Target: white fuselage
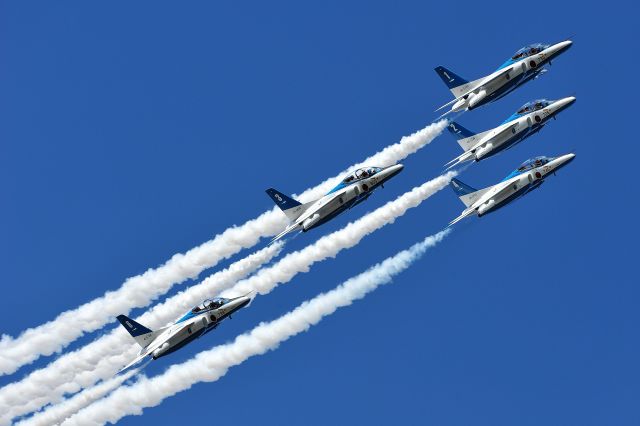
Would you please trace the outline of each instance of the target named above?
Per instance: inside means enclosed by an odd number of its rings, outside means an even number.
[[[140,353],[146,352],[155,359],[168,354],[180,348],[194,339],[202,335],[210,329],[217,327],[220,321],[226,318],[234,312],[248,304],[251,300],[248,296],[243,296],[231,300],[231,301],[217,308],[199,312],[191,317],[176,323],[168,327],[159,335],[145,348],[141,349]]]
[[[545,65],[548,61],[571,45],[571,41],[564,41],[553,45],[536,54],[524,58],[494,72],[486,77],[467,83],[459,88],[460,93],[465,93],[453,105],[451,111],[456,112],[469,109],[472,109],[486,101],[486,98],[498,91],[504,86],[516,81],[530,71],[537,73],[539,69]]]
[[[467,210],[473,209],[480,216],[485,214],[502,206],[506,201],[511,200],[520,193],[524,193],[529,189],[538,185],[549,175],[573,159],[575,154],[566,154],[555,159],[539,167],[534,168],[513,177],[492,187],[478,198]]]
[[[301,228],[305,232],[312,228],[321,224],[345,210],[351,207],[369,196],[373,190],[398,173],[403,169],[402,165],[398,164],[393,166],[387,167],[370,177],[362,179],[328,194],[319,199],[308,207],[295,221],[295,225]]]
[[[487,132],[483,133],[476,144],[471,147],[468,152],[462,155],[466,157],[463,161],[472,159],[478,161],[491,155],[496,152],[505,148],[505,144],[510,145],[510,142],[514,142],[526,136],[525,132],[529,132],[542,125],[549,119],[575,101],[575,97],[567,97],[554,102],[547,106],[539,110],[531,112],[511,121],[504,123],[497,127]]]

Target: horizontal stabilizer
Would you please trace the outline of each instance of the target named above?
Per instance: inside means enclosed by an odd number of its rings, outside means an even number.
[[[283,237],[296,229],[301,227],[301,225],[296,223],[294,223],[286,228],[286,229],[277,235],[271,240],[270,244],[272,244]]]
[[[456,223],[471,215],[471,214],[475,213],[475,209],[466,209],[462,214],[453,220],[449,223],[448,227],[450,227]]]
[[[124,367],[121,369],[120,369],[118,373],[120,373],[139,363],[140,361],[149,355],[149,354],[145,352],[137,357],[132,361]]]
[[[473,153],[467,151],[445,164],[446,170],[448,170],[460,164],[468,161],[472,161],[475,158]]]

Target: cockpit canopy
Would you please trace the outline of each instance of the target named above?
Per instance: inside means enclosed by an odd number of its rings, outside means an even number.
[[[514,113],[505,120],[502,124],[515,120],[521,117],[526,114],[542,109],[554,102],[555,101],[543,99],[538,99],[525,104]]]
[[[553,102],[545,99],[539,99],[527,103],[522,106],[516,113],[521,115],[525,114],[545,108]]]
[[[346,177],[342,182],[343,184],[347,184],[363,179],[368,178],[374,175],[383,169],[379,167],[364,167],[366,168],[361,168],[357,170],[353,173]]]
[[[528,160],[524,162],[515,170],[502,180],[506,181],[513,177],[520,175],[534,168],[542,166],[546,164],[550,161],[554,159],[554,158],[547,157],[543,156],[539,156]]]
[[[535,43],[524,47],[520,49],[512,56],[511,60],[517,60],[531,56],[539,53],[549,47],[549,45],[539,43]]]
[[[539,167],[546,164],[553,159],[544,156],[540,156],[528,160],[521,164],[521,166],[516,170],[520,173],[531,169]]]
[[[205,310],[216,309],[220,307],[229,302],[229,299],[218,297],[220,298],[208,299],[204,300],[201,304],[194,307],[190,312],[195,313]]]

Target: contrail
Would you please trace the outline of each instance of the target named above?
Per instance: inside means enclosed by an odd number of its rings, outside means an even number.
[[[214,266],[220,261],[256,244],[261,238],[275,235],[286,226],[286,218],[274,208],[239,226],[234,226],[217,235],[212,239],[182,254],[177,254],[161,266],[126,280],[122,286],[76,308],[61,313],[53,320],[36,327],[25,330],[16,338],[5,334],[0,341],[0,375],[13,373],[22,366],[31,363],[43,355],[49,355],[60,351],[76,339],[87,333],[100,329],[118,314],[126,314],[136,307],[143,307],[171,289],[173,285],[198,276],[204,270]],[[367,164],[384,166],[394,164],[412,154],[429,143],[444,130],[447,124],[447,120],[441,120],[422,129],[368,158],[362,163],[352,166],[351,169]],[[335,183],[335,176],[300,194],[299,198],[304,201],[319,197]]]
[[[284,341],[308,329],[339,308],[348,306],[383,284],[390,283],[395,276],[408,268],[424,254],[426,250],[438,244],[450,231],[444,230],[387,259],[330,291],[303,303],[292,311],[273,321],[259,325],[249,332],[239,336],[232,342],[200,353],[189,361],[170,367],[165,373],[149,379],[143,376],[133,385],[120,387],[108,396],[83,409],[65,421],[62,425],[101,425],[107,422],[115,423],[126,415],[142,415],[142,409],[159,405],[164,399],[189,388],[199,382],[213,382],[224,376],[231,367],[241,364],[252,356],[260,355],[275,349]]]
[[[91,386],[99,380],[109,378],[136,355],[136,348],[126,342],[128,337],[124,331],[120,330],[114,333],[117,337],[107,336],[109,342],[104,344],[105,338],[96,341],[75,353],[67,354],[50,366],[33,374],[46,379],[34,380],[26,379],[5,389],[0,390],[0,412],[7,409],[11,413],[0,417],[0,421],[34,410],[50,402],[52,397],[58,400],[66,393],[76,392],[81,387]],[[303,249],[288,254],[269,268],[262,268],[256,275],[235,284],[230,291],[234,296],[254,290],[266,294],[279,284],[289,282],[296,274],[307,272],[313,264],[337,255],[340,251],[355,246],[366,236],[388,224],[392,223],[409,209],[415,207],[446,186],[457,173],[453,171],[435,178],[417,187],[339,230],[323,237]],[[177,298],[167,300],[162,306],[154,309],[140,318],[140,322],[153,328],[156,327],[149,318],[156,318],[155,324],[158,324],[157,317],[151,314],[162,312],[162,325],[182,313],[200,300],[190,296],[193,292],[189,289]],[[21,395],[20,401],[16,400],[16,394]],[[65,359],[65,364],[57,362]],[[187,296],[190,300],[184,301]]]
[[[42,369],[36,370],[18,382],[9,384],[0,389],[0,424],[9,424],[11,419],[34,411],[50,403],[58,403],[66,393],[74,393],[81,389],[94,385],[99,379],[109,379],[123,366],[136,356],[137,348],[131,344],[131,337],[119,327],[79,349],[65,354]],[[277,256],[283,247],[281,244],[275,244],[264,248],[242,259],[235,262],[226,269],[213,274],[197,285],[190,288],[188,292],[181,292],[141,316],[140,321],[153,328],[161,327],[195,304],[246,277]],[[197,302],[192,301],[197,297]]]
[[[145,367],[142,366],[119,375],[113,377],[90,388],[88,388],[59,404],[49,407],[43,412],[37,413],[33,416],[17,423],[19,425],[47,426],[61,423],[73,414],[90,405],[94,402],[104,397],[116,389]]]
[[[348,224],[345,228],[323,237],[313,244],[301,250],[287,255],[270,268],[260,270],[254,275],[236,284],[233,288],[233,292],[240,294],[255,291],[261,294],[266,294],[279,284],[287,282],[298,273],[307,272],[313,263],[335,256],[341,250],[355,246],[366,236],[388,224],[392,223],[399,217],[405,214],[407,210],[418,206],[424,201],[448,185],[452,178],[456,176],[458,172],[450,171],[423,184],[402,195],[356,221]],[[229,296],[228,292],[223,292],[222,296]]]

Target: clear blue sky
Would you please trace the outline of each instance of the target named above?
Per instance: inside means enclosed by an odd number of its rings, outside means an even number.
[[[214,384],[200,384],[137,417],[126,418],[122,424],[173,424],[203,420],[221,424],[247,424],[628,425],[640,424],[640,358],[637,263],[637,178],[634,165],[640,155],[635,127],[638,94],[634,80],[638,51],[632,46],[638,10],[610,1],[603,10],[587,4],[541,3],[325,2],[321,5],[255,2],[77,2],[5,2],[0,5],[0,252],[3,296],[0,303],[0,331],[14,335],[119,286],[126,279],[273,207],[263,190],[271,185],[291,193],[300,192],[429,123],[451,95],[432,69],[441,64],[472,80],[492,71],[523,44],[574,39],[574,47],[554,63],[549,73],[498,102],[461,116],[458,121],[474,131],[490,129],[528,100],[576,95],[579,101],[542,132],[516,148],[466,170],[460,179],[479,188],[496,182],[530,156],[577,152],[577,160],[532,194],[497,213],[469,221],[397,280],[264,356],[250,360]],[[152,375],[278,315],[445,226],[463,206],[448,188],[359,245],[264,297],[212,334],[147,368]],[[319,229],[294,239],[286,250],[296,250],[441,172],[443,164],[459,154],[459,147],[447,133],[405,162],[405,171],[364,204]],[[11,376],[0,378],[1,385],[51,361],[47,357]],[[97,337],[97,333],[72,344],[72,349]]]

